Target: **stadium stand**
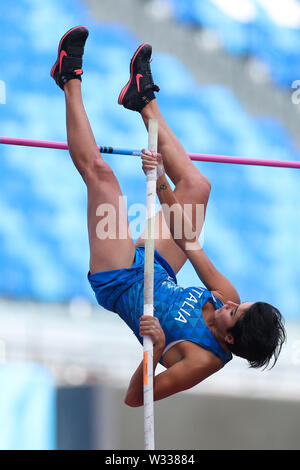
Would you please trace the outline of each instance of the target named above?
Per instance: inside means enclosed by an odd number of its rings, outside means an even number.
[[[278,86],[289,87],[297,75],[299,68],[299,61],[298,46],[300,35],[300,4],[295,0],[270,2],[269,0],[243,0],[239,2],[224,0],[209,0],[205,2],[194,0],[183,2],[179,0],[167,0],[176,20],[183,23],[201,28],[205,28],[215,31],[223,46],[226,51],[233,54],[255,57],[267,65],[273,80]]]

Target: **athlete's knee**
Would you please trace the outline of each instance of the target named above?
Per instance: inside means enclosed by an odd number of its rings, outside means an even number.
[[[106,163],[100,156],[96,156],[85,170],[84,177],[86,184],[89,184],[93,182],[99,183],[110,182],[114,175],[112,170],[108,163]]]
[[[197,171],[193,173],[190,173],[182,178],[181,182],[181,186],[185,188],[186,193],[191,195],[193,199],[201,201],[208,200],[210,194],[211,188],[211,184],[209,180],[203,175]]]
[[[208,200],[210,195],[211,189],[211,183],[209,179],[205,177],[202,177],[202,181],[201,184],[203,185],[205,193],[206,193],[207,199]]]
[[[195,175],[194,176],[195,182],[194,180],[194,185],[198,187],[198,188],[201,187],[204,192],[205,190],[208,195],[209,196],[211,189],[211,183],[209,179],[199,172]]]

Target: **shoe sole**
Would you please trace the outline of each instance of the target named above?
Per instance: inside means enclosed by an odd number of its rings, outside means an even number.
[[[118,100],[118,104],[122,105],[124,97],[132,81],[133,75],[133,65],[136,58],[136,57],[142,48],[146,45],[148,45],[148,43],[143,43],[137,50],[131,60],[130,65],[130,77],[128,82],[127,83],[123,88],[120,93]]]
[[[76,27],[75,27],[66,32],[64,36],[61,39],[59,43],[58,50],[58,57],[56,61],[51,70],[50,74],[53,79],[54,77],[54,73],[57,66],[59,62],[61,46],[63,41],[67,36],[68,35],[73,31],[77,29],[82,28],[87,29],[85,26],[81,25]]]

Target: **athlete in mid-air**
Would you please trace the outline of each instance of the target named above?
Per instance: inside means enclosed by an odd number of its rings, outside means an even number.
[[[199,244],[198,240],[202,226],[196,223],[197,209],[201,204],[205,213],[211,187],[209,181],[193,164],[178,140],[166,123],[160,112],[154,93],[160,89],[153,82],[150,66],[152,47],[145,43],[138,48],[130,62],[130,78],[118,97],[119,104],[140,114],[147,128],[149,119],[157,119],[159,128],[158,153],[143,151],[142,164],[144,171],[158,167],[157,194],[163,207],[177,206],[184,229],[180,238],[175,236],[174,217],[167,221],[162,210],[156,216],[154,295],[154,317],[143,315],[144,259],[144,235],[135,244],[130,233],[125,205],[118,182],[108,163],[104,161],[100,154],[84,108],[81,92],[82,58],[88,31],[84,26],[78,26],[67,32],[60,40],[57,59],[50,73],[65,94],[67,135],[70,154],[87,187],[88,199],[88,226],[90,249],[90,264],[88,278],[99,304],[108,310],[118,313],[133,331],[141,343],[143,336],[148,335],[153,339],[153,360],[154,372],[159,361],[166,369],[154,377],[154,399],[159,400],[181,391],[191,388],[219,370],[236,355],[246,359],[252,367],[266,367],[272,359],[275,364],[285,338],[285,332],[280,312],[270,304],[262,302],[241,302],[238,292],[228,279],[217,270]],[[97,226],[101,218],[99,208],[105,204],[114,208],[116,213],[116,232],[123,234],[119,237],[99,237]],[[141,362],[131,379],[125,401],[130,407],[143,405],[143,366]],[[205,287],[194,286],[185,289],[177,285],[176,275],[188,258]],[[187,203],[193,208],[188,216],[183,210]],[[165,172],[174,184],[174,191],[169,184]],[[124,228],[127,234],[124,238]]]

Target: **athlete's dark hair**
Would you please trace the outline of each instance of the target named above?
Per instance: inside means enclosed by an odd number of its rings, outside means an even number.
[[[271,368],[274,367],[280,353],[282,346],[286,339],[286,334],[282,316],[278,309],[267,303],[261,302],[256,302],[246,310],[229,332],[234,337],[234,344],[226,344],[232,353],[248,360],[251,368],[267,367],[273,357],[274,360]]]

